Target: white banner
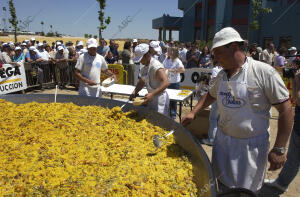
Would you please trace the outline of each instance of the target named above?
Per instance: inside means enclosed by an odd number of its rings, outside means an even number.
[[[200,78],[202,72],[203,73],[207,73],[211,74],[212,73],[212,69],[202,68],[192,68],[190,69],[186,69],[184,73],[181,73],[181,78],[180,89],[189,89],[194,90],[195,88],[196,83],[199,78]]]
[[[25,70],[23,65],[19,67],[13,65],[7,64],[3,64],[2,67],[4,69],[0,70],[0,94],[5,94],[15,92],[26,89],[27,87]]]

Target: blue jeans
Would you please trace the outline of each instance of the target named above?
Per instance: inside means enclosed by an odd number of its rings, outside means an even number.
[[[209,123],[208,138],[210,142],[213,142],[215,138],[217,129],[217,125],[219,117],[217,102],[216,101],[212,104],[209,117]]]
[[[290,138],[290,142],[287,155],[287,160],[282,169],[276,181],[278,184],[282,186],[287,188],[292,181],[296,176],[300,168],[300,137],[299,133],[300,129],[300,107],[296,106],[295,110],[295,114],[294,125],[291,137]]]
[[[170,108],[169,106],[170,112],[170,116],[172,119],[176,119],[177,109],[177,102],[175,101],[170,101]],[[179,89],[180,87],[180,82],[176,83],[170,83],[170,84],[168,88],[171,89]]]

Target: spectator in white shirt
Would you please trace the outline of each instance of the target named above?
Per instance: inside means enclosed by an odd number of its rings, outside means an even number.
[[[266,63],[272,66],[273,66],[274,62],[275,54],[275,48],[273,43],[269,43],[268,48],[267,48],[264,50],[263,50],[261,58],[262,58],[261,60]]]
[[[185,71],[184,66],[181,61],[178,57],[179,55],[179,51],[177,47],[169,47],[167,52],[168,56],[164,61],[163,64],[167,74],[170,84],[168,87],[170,89],[179,89],[180,87],[180,79],[181,81],[180,73],[184,73]],[[173,120],[174,119],[176,118],[177,106],[177,102],[175,101],[170,101],[170,116]]]

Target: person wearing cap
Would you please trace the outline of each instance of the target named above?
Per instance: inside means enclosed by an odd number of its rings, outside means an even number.
[[[37,62],[42,61],[42,60],[37,49],[33,46],[31,46],[30,48],[29,46],[29,51],[25,54],[25,58],[26,62],[31,62],[35,61]]]
[[[282,167],[286,159],[285,149],[292,127],[292,110],[289,98],[289,92],[279,74],[274,68],[267,64],[254,60],[250,57],[246,57],[244,48],[244,41],[236,30],[228,26],[216,33],[214,37],[211,51],[214,55],[215,59],[223,68],[218,74],[215,81],[209,88],[208,93],[202,96],[193,110],[184,117],[181,122],[185,126],[189,124],[195,117],[198,112],[206,108],[216,100],[219,111],[219,116],[217,132],[213,145],[212,164],[215,176],[218,177],[219,188],[223,191],[229,188],[244,188],[256,192],[261,189],[266,171],[267,162],[269,159],[270,165],[269,170],[275,170]],[[277,137],[274,146],[269,153],[269,124],[271,106],[275,107],[279,113]]]
[[[152,57],[158,60],[160,55],[162,54],[162,50],[160,46],[160,42],[158,41],[151,41],[149,45],[150,46],[149,50]]]
[[[79,87],[79,95],[83,96],[100,97],[102,96],[100,85],[100,80],[101,72],[102,72],[110,77],[112,77],[116,82],[116,77],[109,69],[108,71],[108,66],[103,56],[99,55],[97,52],[97,48],[98,44],[96,39],[92,38],[87,41],[87,47],[88,52],[86,53],[81,54],[78,59],[75,68],[75,75],[80,82]]]
[[[152,109],[164,115],[168,116],[169,100],[169,96],[165,90],[170,84],[163,65],[157,60],[151,56],[150,48],[148,44],[143,43],[136,46],[135,51],[135,57],[134,62],[140,62],[143,66],[140,71],[140,78],[137,84],[135,89],[132,93],[129,99],[131,100],[137,96],[138,96],[139,91],[144,87],[145,83],[148,93],[144,98],[142,105],[148,105]]]
[[[66,86],[68,79],[68,73],[67,75],[68,67],[68,54],[61,45],[57,47],[57,50],[54,57],[55,65],[56,83],[58,86],[59,84],[59,88],[62,89],[66,88]]]
[[[35,46],[35,43],[36,41],[34,37],[33,36],[30,40],[31,46]]]
[[[133,39],[132,42],[132,46],[133,52],[135,48],[138,44],[138,39]]]
[[[2,46],[2,52],[0,56],[0,61],[1,59],[2,64],[8,64],[12,62],[10,55],[11,48],[10,47],[7,43],[3,43]]]
[[[15,48],[15,55],[13,57],[13,63],[11,64],[15,64],[14,65],[19,67],[24,65],[25,59],[25,57],[23,53],[22,52],[22,48],[18,46],[18,47]]]
[[[289,48],[289,53],[292,57],[291,56],[288,60],[289,65],[293,64],[291,63],[297,58],[295,57],[297,54],[297,48],[296,47],[293,47]]]
[[[84,47],[83,41],[79,41],[76,46],[76,50],[75,50],[79,57],[82,53],[82,49],[83,51]]]

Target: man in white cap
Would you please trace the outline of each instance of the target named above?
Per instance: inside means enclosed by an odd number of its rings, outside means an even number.
[[[66,88],[66,86],[68,79],[68,54],[64,49],[61,45],[57,47],[57,50],[54,57],[55,65],[55,70],[56,84],[62,89]]]
[[[144,98],[142,105],[147,105],[154,110],[164,115],[168,116],[169,100],[169,96],[165,90],[169,85],[169,81],[165,71],[164,67],[159,61],[152,57],[149,49],[149,45],[143,43],[136,46],[135,51],[135,57],[134,62],[139,62],[145,66],[141,68],[140,73],[141,78],[139,80],[135,89],[130,96],[130,100],[138,96],[138,92],[146,85],[148,93]]]
[[[292,127],[292,110],[289,98],[289,93],[283,81],[277,71],[272,67],[262,62],[254,60],[250,57],[246,57],[244,49],[244,41],[240,36],[238,32],[231,27],[227,27],[216,33],[213,40],[212,49],[215,59],[223,68],[218,75],[206,94],[201,97],[195,108],[182,119],[182,124],[187,125],[194,119],[196,114],[210,105],[216,100],[218,107],[220,116],[219,117],[217,133],[213,146],[212,164],[215,176],[218,177],[218,182],[220,187],[223,191],[229,188],[245,188],[257,192],[261,188],[264,178],[266,172],[267,160],[271,163],[269,170],[275,170],[282,167],[286,159],[285,149]],[[269,153],[269,123],[271,106],[273,106],[279,111],[278,128],[277,137],[274,146]]]
[[[162,50],[160,46],[160,42],[158,41],[151,41],[149,44],[150,48],[149,49],[152,56],[153,57],[158,60],[160,55],[162,54]]]
[[[295,56],[297,55],[297,48],[295,47],[291,47],[289,50],[289,52],[292,57],[291,56],[288,60],[290,66],[292,63],[296,58]]]
[[[35,46],[35,43],[36,41],[34,37],[33,36],[30,40],[31,46]]]
[[[114,80],[116,80],[116,76],[109,70],[108,71],[108,66],[105,60],[102,56],[97,53],[97,48],[98,44],[96,39],[92,38],[87,41],[87,47],[88,52],[86,53],[81,54],[78,59],[75,68],[75,76],[79,79],[80,83],[79,88],[79,95],[83,96],[100,97],[102,96],[101,91],[100,84],[99,86],[100,82],[101,71],[103,72],[110,77],[114,78]]]

